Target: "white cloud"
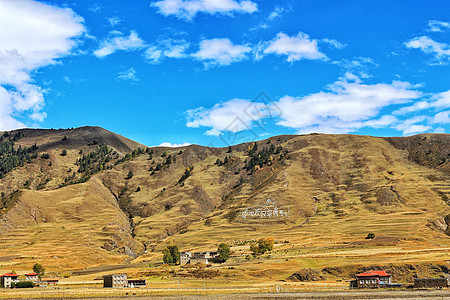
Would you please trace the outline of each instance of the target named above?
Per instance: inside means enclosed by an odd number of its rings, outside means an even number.
[[[146,47],[145,43],[134,30],[130,32],[129,36],[124,36],[121,32],[117,31],[111,31],[109,37],[100,43],[100,48],[94,51],[94,55],[98,57],[102,58],[111,54],[117,51],[134,51],[142,49]]]
[[[437,113],[434,117],[432,121],[432,123],[449,124],[450,124],[450,111],[442,111],[444,112]]]
[[[417,37],[405,43],[406,47],[420,50],[426,54],[433,55],[435,60],[441,64],[446,63],[446,61],[450,56],[450,48],[449,44],[437,42],[430,38],[426,36],[420,36],[422,37]]]
[[[373,59],[366,57],[355,57],[351,59],[344,59],[337,61],[333,61],[332,63],[340,66],[347,72],[354,74],[362,78],[369,78],[370,76],[368,73],[370,69],[372,69],[378,67],[378,65]]]
[[[289,6],[282,7],[277,5],[272,12],[268,15],[266,19],[265,19],[257,25],[253,27],[250,28],[250,31],[255,31],[261,29],[265,29],[269,28],[269,24],[277,19],[281,18],[286,12],[290,12],[293,9]]]
[[[283,14],[292,10],[291,7],[289,7],[275,6],[274,10],[271,12],[267,18],[270,21],[272,21],[278,18],[282,17]]]
[[[245,99],[233,99],[226,102],[217,104],[212,108],[208,109],[202,107],[192,110],[187,110],[187,127],[197,128],[200,127],[210,127],[211,129],[204,134],[217,136],[225,132],[237,132],[249,129],[254,125],[254,123],[268,115],[265,103],[255,103]]]
[[[332,39],[324,38],[326,39],[322,39],[321,42],[325,43],[336,49],[342,49],[346,47],[348,45],[338,42],[340,41],[334,40],[336,39]]]
[[[198,52],[192,54],[192,57],[200,61],[204,62],[206,68],[207,67],[218,65],[227,65],[247,59],[247,53],[251,52],[252,48],[247,45],[234,45],[228,38],[216,39],[204,40],[200,42],[200,48]]]
[[[107,19],[111,26],[113,26],[113,27],[117,25],[121,22],[121,19],[116,16],[115,17],[107,18]]]
[[[285,96],[278,101],[277,105],[282,112],[281,119],[277,124],[287,127],[295,128],[303,132],[304,128],[308,128],[308,130],[314,130],[314,128],[326,125],[328,129],[334,129],[340,132],[350,132],[366,126],[378,127],[396,121],[391,117],[385,117],[377,121],[369,121],[378,115],[381,109],[392,104],[406,103],[421,96],[420,92],[411,89],[411,84],[402,82],[394,82],[390,84],[379,83],[370,85],[361,83],[359,79],[351,80],[347,78],[336,82],[329,86],[329,91],[316,93],[303,97],[297,97]]]
[[[129,69],[118,73],[117,79],[122,80],[128,80],[137,81],[139,80],[136,75],[136,72],[134,68],[131,68]]]
[[[416,116],[412,118],[403,121],[395,127],[397,130],[402,131],[403,136],[404,135],[408,135],[420,133],[428,131],[433,128],[432,127],[427,125],[423,125],[417,124],[426,120],[428,118],[424,115],[420,115],[422,116]]]
[[[159,147],[170,147],[172,148],[183,147],[191,145],[191,143],[187,143],[185,142],[177,144],[177,143],[164,142],[160,144]]]
[[[88,8],[90,11],[95,13],[96,12],[100,11],[101,9],[100,5],[97,3],[94,4],[94,5]]]
[[[393,114],[398,115],[402,115],[407,114],[413,112],[429,109],[444,109],[450,107],[450,90],[445,92],[439,93],[431,96],[429,100],[427,100],[416,102],[412,105],[403,107],[393,112]]]
[[[329,85],[326,90],[300,97],[294,97],[287,95],[274,102],[261,103],[243,99],[234,99],[217,104],[210,108],[201,107],[187,111],[187,127],[196,128],[207,127],[206,135],[220,136],[226,133],[235,133],[256,128],[257,127],[263,128],[271,118],[277,125],[297,130],[298,134],[303,134],[315,132],[326,133],[346,133],[355,132],[363,128],[390,128],[400,131],[404,136],[433,130],[433,124],[448,124],[450,111],[438,112],[433,116],[421,115],[406,119],[390,114],[381,113],[390,110],[393,106],[406,105],[423,97],[423,93],[416,89],[421,86],[411,84],[407,82],[394,81],[390,84],[384,83],[366,84],[358,77],[348,72],[346,76]],[[434,106],[444,107],[447,103],[447,96],[450,96],[450,91],[432,96]]]
[[[17,117],[28,118],[37,121],[42,121],[46,115],[42,110],[45,105],[43,91],[40,87],[34,84],[31,76],[32,72],[42,67],[57,63],[57,59],[71,54],[71,50],[78,45],[75,38],[81,36],[85,31],[83,24],[84,20],[68,8],[61,8],[30,0],[2,0],[0,4],[0,131],[25,126],[23,122],[18,121]]]
[[[450,23],[448,22],[439,21],[435,20],[430,20],[428,23],[429,31],[434,32],[443,32],[445,28],[446,29],[449,29],[450,27]]]
[[[270,54],[283,55],[287,56],[286,60],[292,63],[296,61],[304,59],[317,60],[325,60],[327,59],[326,55],[319,50],[317,40],[311,39],[307,34],[300,32],[295,36],[289,36],[280,31],[273,40],[266,42],[260,43],[257,47],[255,58],[260,59],[264,56]]]
[[[191,20],[199,13],[204,13],[212,15],[217,14],[217,13],[230,15],[234,12],[241,13],[252,13],[258,10],[256,3],[248,0],[243,1],[233,0],[161,0],[152,3],[151,5],[157,8],[159,13],[163,14],[165,16],[173,15],[180,19]]]
[[[189,47],[191,45],[183,39],[177,39],[179,40],[168,38],[170,39],[161,40],[156,43],[152,45],[145,51],[144,56],[147,61],[153,64],[160,63],[164,57],[171,58],[184,58],[188,56],[185,52]]]

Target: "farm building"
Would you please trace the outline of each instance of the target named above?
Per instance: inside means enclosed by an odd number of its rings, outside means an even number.
[[[188,264],[194,264],[198,263],[209,264],[215,259],[219,256],[218,252],[212,252],[209,251],[205,252],[193,252],[195,253],[189,252],[182,252],[180,255],[180,263],[181,265]]]
[[[127,286],[132,288],[137,287],[145,287],[146,285],[146,280],[144,279],[128,279],[127,282]]]
[[[12,273],[9,272],[4,274],[0,277],[1,279],[1,285],[4,287],[11,287],[11,284],[19,282],[18,277],[19,275]]]
[[[350,283],[350,287],[353,288],[365,288],[370,287],[368,288],[387,286],[391,286],[391,275],[387,273],[384,271],[377,271],[372,270],[364,272],[363,272],[359,274],[356,274],[356,280],[351,281]]]
[[[450,277],[446,278],[415,278],[414,283],[414,288],[434,288],[439,287],[437,288],[446,287],[450,287]]]
[[[38,278],[38,274],[33,272],[25,274],[26,280],[27,281],[37,282],[39,280]]]
[[[107,275],[103,276],[104,287],[114,287],[112,288],[119,287],[126,287],[127,285],[127,275],[125,274],[113,274],[111,275]]]

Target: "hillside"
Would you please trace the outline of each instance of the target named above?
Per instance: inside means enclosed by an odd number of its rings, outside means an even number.
[[[0,230],[0,268],[27,269],[36,261],[41,261],[53,272],[80,270],[87,267],[115,265],[125,262],[160,262],[162,248],[173,242],[185,250],[214,250],[221,241],[233,246],[233,258],[229,263],[234,269],[220,270],[238,278],[261,278],[286,279],[295,272],[305,269],[346,268],[352,269],[367,265],[409,264],[413,266],[425,263],[448,266],[450,235],[450,134],[427,134],[408,137],[388,138],[348,135],[328,135],[280,136],[257,142],[237,145],[227,148],[211,148],[194,145],[180,148],[149,148],[100,128],[86,127],[72,130],[20,130],[22,137],[16,141],[16,147],[37,145],[37,157],[7,173],[0,181],[0,191],[4,191]],[[278,244],[265,262],[246,258],[251,240],[273,236]],[[86,166],[82,167],[83,155],[92,158]],[[368,233],[375,233],[375,239],[365,239]]]

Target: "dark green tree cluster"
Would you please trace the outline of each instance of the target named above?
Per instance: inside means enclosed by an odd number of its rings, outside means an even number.
[[[172,154],[167,154],[167,152],[165,150],[161,156],[162,157],[166,157],[166,158],[162,163],[158,163],[154,169],[152,165],[149,169],[149,171],[152,173],[149,175],[154,175],[154,174],[162,169],[164,168],[162,167],[168,166],[172,163],[175,163],[176,161],[176,157],[171,155]],[[155,161],[151,162],[154,163],[154,162]]]
[[[259,255],[272,250],[274,246],[274,239],[271,237],[266,237],[268,238],[263,238],[259,239],[257,243],[252,243],[250,246],[250,251],[252,251],[253,255]]]
[[[126,180],[127,178],[127,180],[132,178],[134,175],[132,171],[130,170],[125,178]]]
[[[227,261],[230,255],[230,248],[226,243],[222,243],[218,245],[218,250],[217,250],[219,254],[218,258],[220,262],[224,262]]]
[[[218,158],[215,163],[215,165],[219,166],[226,165],[232,160],[227,156],[226,156],[223,162],[222,160]]]
[[[259,166],[261,168],[265,165],[269,164],[269,162],[271,162],[273,158],[274,157],[271,156],[280,154],[282,151],[282,146],[280,145],[275,147],[272,143],[268,148],[266,147],[259,151],[257,151],[258,147],[257,148],[257,143],[254,143],[249,151],[250,160],[246,163],[245,168],[248,171],[252,172],[254,171],[256,166]],[[281,156],[285,154],[281,154],[280,157],[281,159]],[[287,151],[286,149],[285,152]]]
[[[111,161],[114,157],[113,150],[106,145],[99,145],[97,149],[93,151],[86,155],[84,155],[75,162],[79,166],[78,173],[83,173],[86,175],[91,175],[103,170],[107,169],[107,163]]]
[[[374,239],[375,238],[375,234],[373,233],[368,233],[368,234],[365,239]]]
[[[33,272],[37,273],[39,278],[41,278],[45,273],[45,269],[41,264],[37,263],[36,262],[33,266]]]
[[[27,163],[30,163],[32,159],[37,158],[37,154],[36,152],[37,148],[36,144],[30,147],[23,147],[19,145],[16,150],[15,141],[19,140],[24,134],[20,132],[13,136],[7,132],[0,137],[0,178],[3,178],[3,176],[18,166],[22,166]]]
[[[194,166],[191,166],[186,168],[184,173],[180,179],[179,179],[178,183],[182,183],[183,182],[189,177],[190,177],[192,172],[194,168]]]
[[[11,283],[11,288],[32,288],[34,287],[34,283],[30,281],[20,281],[16,283],[14,282]]]
[[[179,263],[180,259],[180,253],[179,249],[177,245],[169,245],[162,251],[163,255],[163,259],[164,263],[172,265]]]
[[[131,160],[137,156],[147,151],[140,147],[136,149],[131,153],[129,153],[124,156],[116,161],[115,164],[116,165],[117,165],[126,161],[127,161]]]

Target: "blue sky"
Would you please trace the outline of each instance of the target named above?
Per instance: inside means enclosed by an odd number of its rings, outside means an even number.
[[[23,127],[60,128],[97,125],[148,145],[192,143],[219,147],[281,134],[304,134],[313,132],[366,134],[378,136],[400,136],[428,132],[450,132],[450,3],[446,1],[322,1],[195,0],[68,1],[0,0],[0,131]]]

